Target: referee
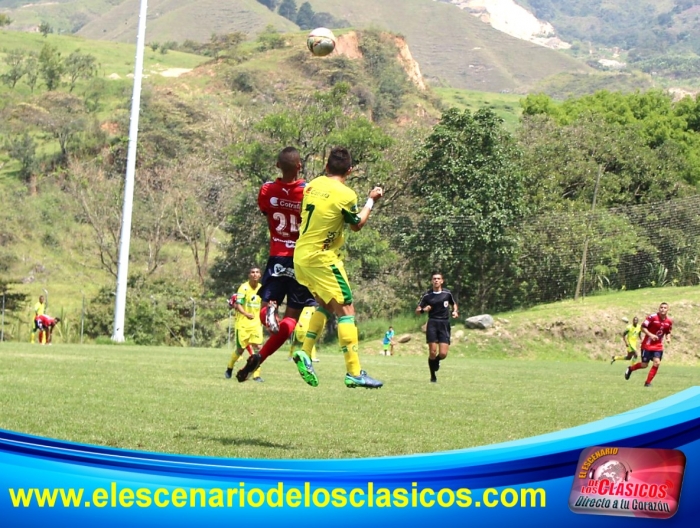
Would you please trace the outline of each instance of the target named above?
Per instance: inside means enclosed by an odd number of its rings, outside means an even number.
[[[458,306],[453,295],[449,290],[442,287],[444,280],[441,273],[433,273],[431,277],[432,288],[423,294],[416,309],[416,313],[428,313],[428,318],[426,334],[426,340],[429,350],[430,383],[437,383],[436,373],[440,367],[440,361],[447,357],[450,343],[451,329],[449,318],[450,314],[450,306],[452,306],[451,314],[454,319],[458,317]]]

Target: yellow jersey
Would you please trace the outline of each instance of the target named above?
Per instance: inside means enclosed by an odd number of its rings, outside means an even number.
[[[35,318],[36,317],[41,316],[45,314],[45,303],[37,302],[34,307]]]
[[[626,327],[625,332],[626,338],[627,336],[628,348],[631,350],[636,351],[638,342],[641,332],[641,322],[636,326],[630,324]]]
[[[301,214],[300,234],[296,244],[294,255],[294,263],[304,266],[313,267],[321,267],[336,262],[340,257],[340,250],[344,241],[344,227],[346,223],[355,224],[360,222],[356,193],[342,182],[325,176],[320,176],[308,183],[304,191]]]
[[[260,314],[262,302],[258,293],[261,287],[260,283],[254,288],[247,281],[238,288],[236,303],[242,306],[245,311],[253,315],[253,319],[249,319],[239,312],[236,312],[236,324],[237,328],[253,328],[262,324],[260,320]]]

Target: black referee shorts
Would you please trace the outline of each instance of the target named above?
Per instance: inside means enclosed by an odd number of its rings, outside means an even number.
[[[449,320],[435,319],[429,319],[427,323],[426,336],[426,341],[428,344],[433,343],[439,343],[450,344],[451,332],[451,326]]]

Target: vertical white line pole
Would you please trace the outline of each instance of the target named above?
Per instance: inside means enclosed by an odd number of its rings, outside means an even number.
[[[114,317],[114,324],[112,340],[118,342],[124,342],[124,330],[129,256],[133,202],[135,172],[137,141],[143,70],[147,8],[147,0],[141,0],[140,5],[133,87],[126,171],[118,264]]]

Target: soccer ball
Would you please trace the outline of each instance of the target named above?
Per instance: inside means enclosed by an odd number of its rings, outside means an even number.
[[[307,38],[307,46],[313,55],[321,57],[330,54],[335,49],[336,39],[331,30],[324,28],[317,28],[310,32]]]

